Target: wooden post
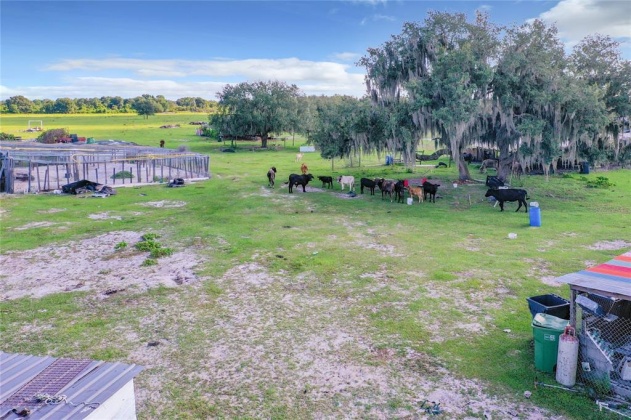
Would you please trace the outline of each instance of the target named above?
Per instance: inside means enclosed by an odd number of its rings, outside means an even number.
[[[570,326],[572,326],[576,331],[576,302],[577,292],[575,289],[571,289],[570,306]]]
[[[116,184],[116,180],[115,173],[116,175],[116,170],[117,169],[113,168],[113,174],[112,176],[113,184]]]
[[[38,187],[38,193],[41,189],[40,179],[39,168],[39,164],[36,168],[36,175]]]
[[[59,165],[57,164],[55,165],[56,171],[57,185],[57,189],[60,189],[59,176]]]
[[[32,164],[30,160],[29,159],[29,163],[28,180],[28,184],[27,188],[28,188],[27,192],[31,193],[31,186],[32,168]]]

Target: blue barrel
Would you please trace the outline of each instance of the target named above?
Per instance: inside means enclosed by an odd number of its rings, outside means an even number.
[[[537,207],[530,206],[529,210],[530,226],[536,227],[540,227],[541,225],[541,216],[540,209],[541,208]]]

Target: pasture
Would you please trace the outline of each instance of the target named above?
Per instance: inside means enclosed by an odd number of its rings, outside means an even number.
[[[605,261],[631,248],[631,172],[627,170],[558,176],[524,176],[512,185],[527,190],[530,200],[540,203],[542,227],[530,228],[527,212],[515,213],[516,203],[506,203],[504,213],[485,199],[486,186],[476,183],[451,186],[457,175],[454,168],[417,167],[412,174],[400,166],[383,166],[384,156],[361,157],[362,166],[342,160],[326,161],[313,152],[302,156],[315,180],[289,194],[284,185],[290,173],[301,173],[295,157],[304,138],[276,149],[260,150],[254,144],[239,143],[235,153],[223,153],[224,144],[196,137],[188,121],[205,120],[201,114],[174,114],[143,118],[135,116],[52,116],[81,136],[121,139],[154,146],[162,138],[171,149],[185,143],[191,151],[210,154],[212,179],[178,188],[153,187],[119,188],[117,195],[105,198],[40,194],[0,196],[0,317],[1,351],[136,363],[146,368],[135,380],[138,417],[142,419],[173,418],[414,418],[427,416],[423,400],[440,402],[443,418],[607,418],[588,397],[550,388],[533,389],[534,378],[554,384],[554,377],[534,371],[531,320],[525,298],[549,292],[569,297],[568,287],[553,283],[554,277]],[[332,189],[323,189],[317,176],[427,179],[440,185],[435,203],[399,204],[365,193],[350,198],[335,181]],[[141,234],[158,233],[160,242],[174,253],[145,266],[146,254],[134,248]],[[44,119],[45,128],[55,128],[47,116],[20,117],[2,116],[2,131],[13,133],[29,119]],[[587,181],[606,176],[613,185],[607,188],[587,188]],[[267,170],[277,167],[276,188],[268,188]],[[178,123],[181,129],[163,130],[157,126]]]

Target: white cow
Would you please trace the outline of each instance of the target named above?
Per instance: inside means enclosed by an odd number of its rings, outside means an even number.
[[[341,189],[343,192],[345,185],[349,185],[349,191],[353,190],[354,188],[354,180],[355,182],[354,176],[339,176],[338,179],[338,183],[342,184],[341,185]]]

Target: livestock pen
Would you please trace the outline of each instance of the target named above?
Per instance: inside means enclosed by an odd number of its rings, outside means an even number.
[[[123,184],[132,185],[167,182],[173,178],[194,179],[206,179],[210,177],[210,156],[179,150],[141,146],[132,143],[106,140],[88,144],[79,143],[61,144],[45,144],[34,142],[0,142],[0,192],[11,193],[21,192],[25,193],[56,190],[66,184],[84,179],[103,184],[119,185]]]

